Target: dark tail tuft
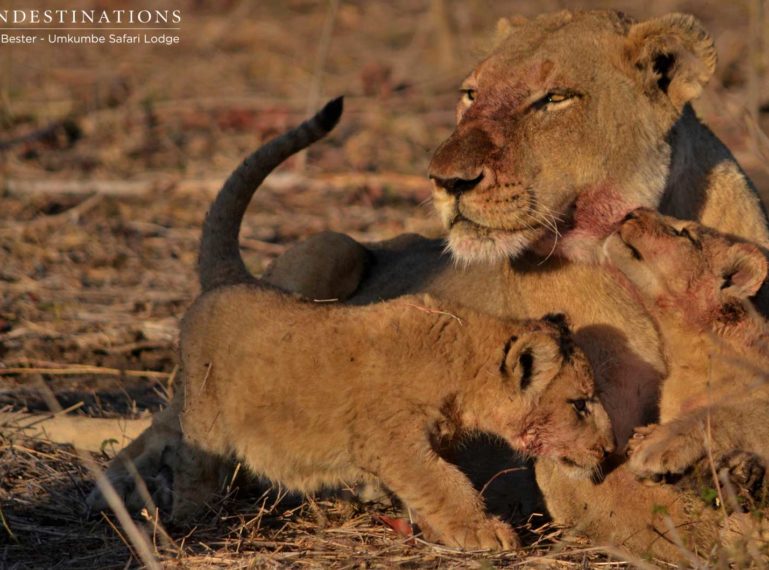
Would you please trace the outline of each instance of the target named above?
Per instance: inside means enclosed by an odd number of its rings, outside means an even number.
[[[317,114],[319,124],[325,131],[331,131],[336,125],[340,119],[343,112],[344,104],[344,96],[341,96],[329,101]]]

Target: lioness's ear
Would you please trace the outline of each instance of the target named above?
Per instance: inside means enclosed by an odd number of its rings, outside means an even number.
[[[626,49],[632,64],[641,71],[644,77],[644,89],[650,94],[661,91],[667,95],[677,110],[681,110],[686,103],[698,97],[704,86],[714,74],[717,60],[714,43],[711,37],[698,20],[690,15],[674,13],[633,25],[628,32]]]
[[[511,18],[503,17],[498,20],[496,27],[493,43],[494,46],[497,46],[505,40],[510,35],[514,28],[523,25],[529,21],[524,16],[515,16]]]
[[[505,39],[510,33],[512,28],[512,22],[507,18],[503,17],[498,20],[496,27],[495,38],[495,43],[499,43]]]
[[[748,298],[756,294],[767,277],[769,267],[765,256],[755,245],[746,243],[738,243],[731,246],[727,252],[725,265],[722,270],[722,281],[721,290],[726,294],[742,298]]]
[[[544,390],[560,369],[562,362],[558,341],[550,335],[540,332],[532,332],[510,339],[505,347],[506,352],[499,368],[505,381],[509,383],[512,390],[526,396],[536,397]]]

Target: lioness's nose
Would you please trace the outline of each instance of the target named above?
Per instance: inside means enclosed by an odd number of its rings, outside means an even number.
[[[457,196],[476,187],[480,183],[484,176],[482,172],[479,175],[473,178],[453,177],[443,178],[435,176],[431,176],[437,185],[442,188],[451,195]]]
[[[484,178],[485,172],[484,165],[489,157],[497,148],[487,133],[476,125],[459,125],[454,133],[436,149],[428,168],[428,174],[437,186],[454,196],[467,192],[479,185]]]

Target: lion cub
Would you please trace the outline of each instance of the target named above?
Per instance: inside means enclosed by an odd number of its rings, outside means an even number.
[[[589,475],[615,446],[608,416],[598,399],[588,360],[574,344],[564,318],[558,315],[527,322],[498,319],[420,294],[362,307],[317,304],[258,285],[235,285],[206,293],[194,303],[183,320],[180,343],[184,389],[181,422],[185,443],[174,472],[175,489],[174,516],[198,506],[206,491],[200,488],[201,470],[208,469],[198,450],[217,455],[234,455],[254,471],[289,489],[307,493],[326,487],[377,479],[398,496],[436,536],[446,544],[464,548],[512,548],[519,544],[512,527],[484,514],[483,499],[460,470],[441,458],[436,450],[464,430],[479,430],[500,435],[514,448],[532,455],[556,457],[572,470]]]
[[[660,406],[660,425],[639,428],[630,443],[629,469],[644,477],[681,473],[707,455],[707,440],[716,456],[735,450],[749,451],[769,460],[769,389],[766,373],[769,368],[769,324],[756,310],[749,299],[757,293],[767,276],[767,260],[757,247],[694,223],[663,216],[650,210],[640,209],[631,213],[605,245],[605,250],[614,265],[633,285],[645,305],[658,323],[668,356],[669,376],[663,385]]]

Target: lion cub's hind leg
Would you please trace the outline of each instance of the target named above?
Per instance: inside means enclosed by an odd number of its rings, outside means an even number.
[[[173,506],[170,519],[175,523],[182,524],[192,520],[194,516],[199,514],[212,504],[223,490],[228,478],[233,472],[233,462],[225,460],[221,457],[207,452],[191,444],[187,441],[181,441],[174,449],[169,461],[172,465],[174,478],[173,495]]]
[[[469,480],[457,467],[442,459],[434,450],[429,442],[424,423],[400,417],[403,421],[397,425],[391,424],[373,434],[354,438],[352,453],[356,462],[363,469],[377,474],[384,484],[404,502],[441,542],[447,545],[467,549],[509,550],[517,548],[520,543],[515,531],[507,524],[485,513],[482,499]]]
[[[181,443],[182,435],[178,419],[178,410],[174,402],[166,408],[154,416],[151,426],[119,453],[110,463],[105,473],[110,483],[124,502],[130,513],[138,513],[144,508],[157,507],[163,513],[171,512],[172,508],[173,471],[168,459],[173,455],[175,447]],[[107,510],[109,506],[98,487],[94,487],[87,499],[87,506],[91,512]],[[147,503],[147,493],[154,504]]]
[[[720,482],[725,485],[731,485],[731,489],[735,494],[737,500],[743,502],[753,508],[761,508],[766,505],[767,498],[766,477],[766,463],[758,454],[738,449],[734,449],[720,455],[716,461],[716,468]]]

